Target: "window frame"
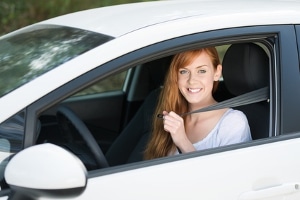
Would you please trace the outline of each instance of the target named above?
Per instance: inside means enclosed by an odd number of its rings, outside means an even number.
[[[28,107],[27,114],[27,119],[32,119],[26,121],[26,129],[25,148],[34,144],[34,129],[37,117],[41,112],[58,102],[66,96],[76,92],[77,88],[81,88],[85,85],[90,84],[91,80],[95,81],[121,71],[145,62],[165,56],[171,55],[177,52],[201,46],[210,45],[219,45],[232,42],[247,41],[265,41],[269,48],[274,48],[274,51],[271,51],[272,63],[270,79],[271,102],[270,113],[270,128],[269,132],[274,136],[282,135],[285,131],[282,127],[284,122],[281,115],[281,76],[282,48],[287,49],[286,45],[283,39],[290,37],[290,30],[294,27],[291,25],[275,25],[273,26],[260,26],[224,29],[211,31],[183,36],[154,44],[124,55],[101,66],[75,79],[66,85],[50,93]],[[290,136],[280,138],[274,137],[245,144],[238,144],[231,146],[212,149],[201,152],[195,152],[190,154],[161,159],[153,161],[147,161],[131,164],[130,167],[123,166],[118,166],[111,169],[106,169],[96,170],[98,175],[108,174],[148,166],[157,165],[157,164],[195,157],[226,151],[280,141],[292,137]],[[275,40],[267,42],[267,38],[271,38]]]

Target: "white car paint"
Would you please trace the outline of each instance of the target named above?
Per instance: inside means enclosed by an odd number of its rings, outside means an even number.
[[[82,162],[75,156],[62,148],[55,145],[48,143],[50,144],[37,145],[26,149],[15,155],[11,161],[9,162],[5,171],[5,176],[7,183],[14,185],[17,184],[21,186],[25,186],[29,188],[49,189],[72,188],[81,187],[86,185],[86,174],[87,172]],[[35,174],[35,176],[30,176],[30,174]],[[53,162],[54,159],[58,162]],[[41,159],[44,162],[40,162]],[[67,165],[63,163],[69,163]]]
[[[293,172],[299,171],[300,159],[294,160],[293,165],[289,164],[291,159],[296,159],[288,152],[299,152],[299,147],[300,139],[294,139],[257,146],[229,151],[183,160],[127,171],[105,175],[89,179],[86,189],[83,194],[75,198],[69,199],[101,199],[110,200],[121,199],[136,200],[171,199],[175,200],[190,199],[201,199],[218,200],[222,199],[227,200],[232,200],[237,199],[244,200],[248,199],[289,200],[295,200],[300,198],[300,173],[288,173],[288,171]],[[286,173],[284,177],[280,175],[282,170]],[[277,161],[276,157],[281,157],[280,162]],[[41,198],[47,200],[50,198]]]
[[[278,23],[278,21],[288,23],[300,23],[298,8],[300,2],[294,1],[252,0],[251,2],[237,0],[225,1],[202,1],[197,0],[191,1],[182,0],[180,1],[162,1],[128,4],[117,6],[99,8],[67,15],[42,22],[44,24],[57,24],[70,26],[98,32],[116,37],[131,33],[131,32],[151,26],[156,26],[160,24],[167,24],[168,22],[186,18],[197,17],[203,19],[212,17],[218,19],[213,23],[217,28],[245,25],[258,25]],[[210,29],[210,23],[205,23],[201,22],[201,28],[205,30]],[[163,29],[162,32],[166,33],[168,29]]]

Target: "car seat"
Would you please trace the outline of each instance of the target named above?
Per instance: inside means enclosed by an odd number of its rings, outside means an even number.
[[[151,131],[152,125],[152,118],[163,83],[166,72],[169,67],[171,60],[172,56],[169,56],[156,60],[146,63],[142,66],[147,73],[148,77],[144,78],[144,81],[148,80],[149,91],[151,91],[145,99],[143,103],[133,117],[107,151],[105,156],[110,166],[113,166],[128,163],[139,161],[143,160],[143,154]]]
[[[253,43],[239,43],[237,44],[232,44],[225,53],[222,65],[223,65],[223,76],[225,85],[229,92],[234,96],[236,96],[255,90],[268,86],[269,86],[269,59],[267,54],[260,46]],[[266,102],[261,102],[242,106],[234,108],[243,111],[247,117],[253,139],[257,139],[269,137],[269,118],[270,108],[269,103],[265,101]]]

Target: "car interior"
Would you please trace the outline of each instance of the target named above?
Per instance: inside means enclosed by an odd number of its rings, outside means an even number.
[[[37,144],[46,143],[51,143],[56,144],[70,151],[79,157],[85,165],[88,170],[91,170],[141,161],[143,160],[143,152],[147,143],[151,130],[151,123],[155,108],[164,79],[167,70],[171,62],[172,56],[167,56],[133,67],[128,80],[130,86],[118,91],[110,91],[97,94],[83,96],[79,96],[74,95],[45,111],[39,116]],[[245,43],[235,43],[230,45],[226,51],[222,60],[223,70],[223,76],[219,83],[218,89],[214,94],[215,99],[219,102],[244,94],[257,89],[269,86],[269,70],[270,64],[269,57],[265,50],[258,44],[249,42]],[[247,116],[250,127],[253,140],[270,137],[269,132],[270,107],[269,102],[265,101],[242,106],[234,108],[244,112]]]
[[[215,94],[215,98],[219,101],[223,101],[231,97],[237,96],[254,90],[268,86],[269,80],[267,79],[269,71],[269,58],[263,49],[257,45],[252,43],[247,43],[243,44],[235,44],[230,46],[225,55],[223,61],[223,77],[224,81],[220,82],[218,89]],[[106,155],[106,157],[110,165],[117,165],[136,161],[140,161],[143,159],[142,154],[151,130],[151,120],[159,93],[159,89],[151,92],[134,117],[111,146]],[[235,108],[244,112],[248,119],[251,130],[252,139],[257,139],[269,137],[268,127],[269,125],[269,107],[268,102],[258,102],[258,103],[246,105]],[[121,148],[123,152],[119,152]]]

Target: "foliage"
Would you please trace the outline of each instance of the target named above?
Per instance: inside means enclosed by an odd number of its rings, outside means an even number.
[[[0,0],[0,36],[4,34],[20,28],[33,23],[61,15],[82,10],[93,8],[106,6],[120,4],[146,1],[148,0],[53,0],[49,1],[39,0]]]

